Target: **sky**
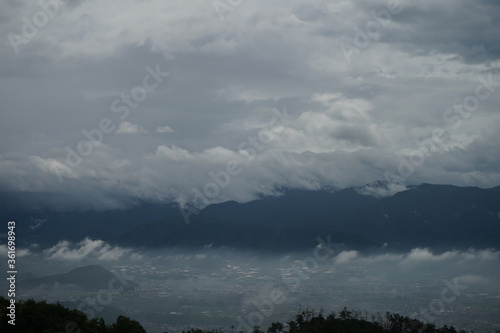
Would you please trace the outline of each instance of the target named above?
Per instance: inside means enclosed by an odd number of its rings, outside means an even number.
[[[2,191],[48,193],[61,196],[81,208],[114,208],[126,206],[138,200],[204,205],[228,200],[247,201],[284,187],[308,189],[357,187],[380,179],[403,184],[437,183],[488,188],[500,185],[500,44],[500,5],[499,1],[413,0],[367,1],[285,0],[58,0],[25,1],[5,0],[0,3],[0,187]]]

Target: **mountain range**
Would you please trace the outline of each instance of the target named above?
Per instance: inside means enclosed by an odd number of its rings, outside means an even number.
[[[192,215],[189,226],[179,218],[168,217],[140,225],[125,233],[117,239],[119,243],[144,246],[162,246],[166,244],[179,246],[213,245],[270,250],[301,250],[318,244],[315,238],[330,235],[332,242],[343,248],[362,250],[367,249],[388,248],[405,250],[415,247],[427,247],[435,249],[500,247],[500,187],[490,189],[424,184],[409,187],[390,195],[390,183],[378,182],[363,187],[342,189],[338,191],[327,191],[285,190],[281,196],[267,197],[246,203],[228,202],[208,206],[198,215]],[[382,193],[387,196],[380,196],[376,193]]]
[[[147,203],[141,203],[128,210],[73,212],[56,212],[46,209],[3,209],[1,214],[4,218],[17,219],[23,234],[21,239],[27,242],[49,245],[63,239],[78,241],[85,237],[98,238],[114,244],[137,247],[179,247],[198,248],[206,246],[265,251],[290,251],[311,248],[318,244],[317,238],[330,236],[332,242],[341,249],[373,250],[387,248],[406,250],[415,247],[426,247],[437,249],[500,248],[500,186],[487,189],[446,185],[423,184],[414,186],[406,186],[379,181],[360,187],[355,187],[338,190],[310,190],[282,189],[281,195],[264,197],[243,204],[232,201],[210,205],[191,217],[189,223],[182,217],[178,208],[171,204],[162,205]]]

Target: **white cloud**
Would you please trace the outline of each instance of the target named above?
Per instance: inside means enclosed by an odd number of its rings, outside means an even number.
[[[147,131],[145,130],[140,126],[136,124],[132,124],[132,123],[126,121],[122,121],[119,126],[119,127],[116,131],[117,134],[132,134],[147,133]]]
[[[411,251],[406,258],[407,261],[414,262],[438,261],[442,261],[455,256],[459,253],[455,251],[453,252],[445,252],[441,254],[437,255],[433,254],[429,249],[423,248],[416,248],[412,250]]]
[[[16,257],[23,257],[28,256],[32,254],[30,250],[29,249],[17,248],[16,249],[15,253]],[[7,245],[3,244],[0,244],[0,256],[5,257],[9,256],[8,255],[8,249]]]
[[[86,238],[80,242],[75,244],[64,240],[59,242],[51,248],[44,250],[44,254],[48,259],[67,260],[76,261],[88,258],[94,258],[98,260],[111,261],[120,259],[130,254],[132,250],[110,245],[101,240],[94,240]],[[138,254],[132,254],[134,259],[138,259]]]
[[[8,250],[7,245],[1,244],[0,245],[0,255],[3,256],[7,256],[8,252]]]
[[[174,131],[170,126],[166,125],[165,126],[159,127],[156,128],[156,132],[159,133],[173,133]]]
[[[357,251],[350,250],[352,251],[343,251],[336,256],[334,260],[336,264],[343,264],[348,263],[352,261],[357,258],[358,258],[359,254]]]
[[[378,198],[392,196],[397,193],[407,190],[407,187],[403,184],[396,183],[378,182],[374,182],[376,183],[371,183],[364,186],[356,189],[358,193],[365,195],[377,197]]]
[[[17,257],[21,257],[28,256],[32,254],[30,250],[28,249],[21,249],[23,248],[16,250],[16,255]]]
[[[158,146],[154,155],[150,156],[150,158],[165,158],[174,161],[178,162],[186,160],[192,159],[192,154],[188,151],[185,149],[179,148],[174,145],[170,147],[166,146]]]
[[[350,254],[342,252],[343,256],[341,258],[347,258],[352,261],[354,259],[364,263],[382,264],[385,263],[393,265],[397,264],[407,268],[414,267],[419,267],[419,265],[435,264],[440,265],[449,265],[453,264],[458,267],[463,265],[470,266],[471,263],[485,263],[498,261],[500,258],[500,251],[489,249],[480,250],[470,249],[466,251],[452,250],[439,253],[435,253],[426,248],[415,248],[406,253],[400,254],[388,253],[376,255],[364,256]]]
[[[470,249],[466,251],[452,250],[439,253],[435,253],[427,248],[415,248],[404,254],[393,254],[389,253],[377,255],[359,257],[360,260],[366,263],[392,263],[397,263],[401,265],[410,267],[417,265],[449,263],[454,263],[458,265],[469,264],[473,262],[479,263],[484,262],[492,262],[500,259],[500,252],[493,249],[488,249],[480,250]]]
[[[64,163],[51,158],[44,159],[39,156],[30,156],[30,161],[34,166],[39,168],[42,172],[56,176],[64,174],[69,178],[74,178],[77,176],[70,167]]]

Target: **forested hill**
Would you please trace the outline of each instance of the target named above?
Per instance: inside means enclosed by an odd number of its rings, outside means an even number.
[[[89,319],[85,313],[77,310],[70,310],[59,304],[49,304],[43,301],[26,300],[15,303],[15,319],[14,323],[9,315],[10,311],[8,308],[10,301],[0,296],[0,332],[5,333],[9,332],[26,333],[132,333],[147,333],[147,331],[136,321],[123,316],[118,316],[115,323],[107,325],[102,318],[97,318]]]

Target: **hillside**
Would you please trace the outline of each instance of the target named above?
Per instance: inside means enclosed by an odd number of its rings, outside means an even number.
[[[49,289],[55,287],[73,287],[88,291],[94,291],[102,289],[109,289],[109,282],[117,279],[113,273],[98,265],[89,265],[76,268],[66,273],[47,276],[19,281],[19,286],[24,289],[39,288],[45,288]],[[138,285],[128,280],[125,289],[133,289]]]

